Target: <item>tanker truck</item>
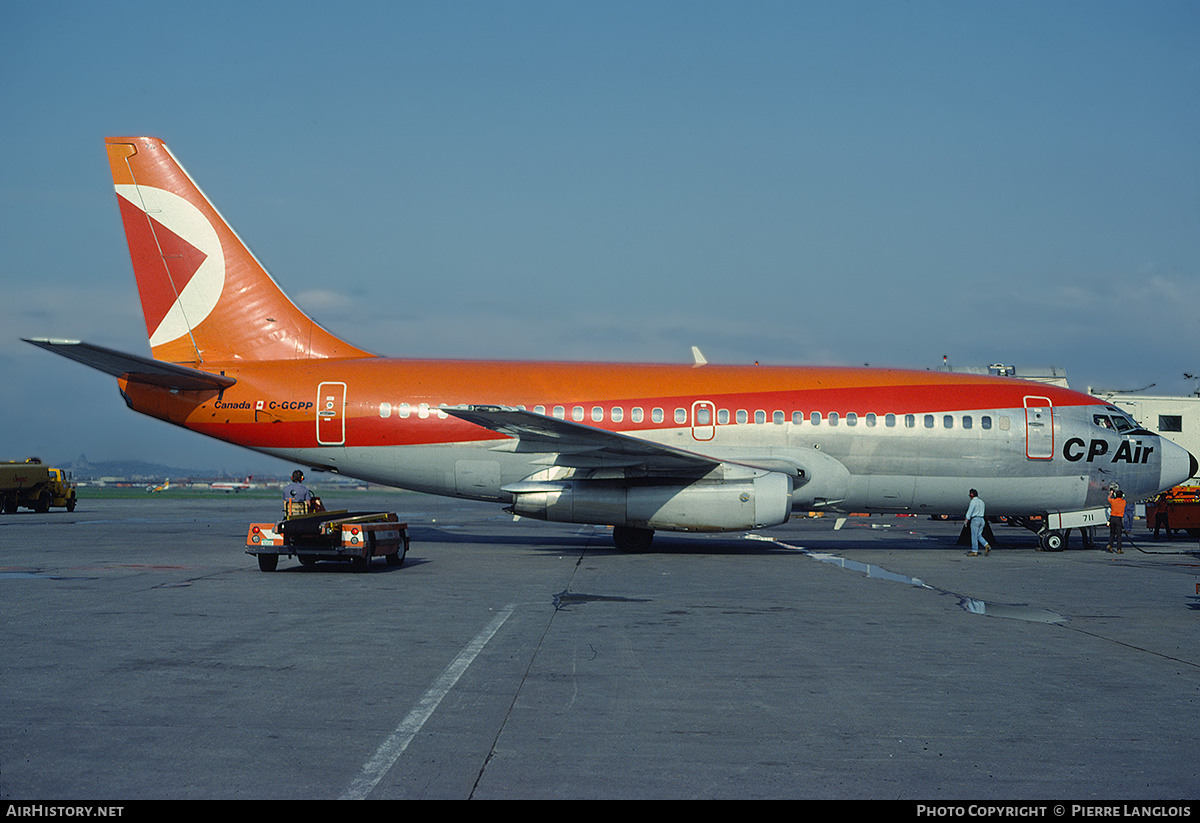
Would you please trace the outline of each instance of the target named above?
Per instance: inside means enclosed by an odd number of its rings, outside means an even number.
[[[69,473],[59,469],[43,466],[39,458],[30,458],[24,461],[0,462],[0,506],[4,513],[13,513],[22,506],[40,513],[48,512],[51,507],[63,507],[72,512],[76,505],[76,490]]]

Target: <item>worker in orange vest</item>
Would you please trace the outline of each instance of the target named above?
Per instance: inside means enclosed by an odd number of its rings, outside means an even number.
[[[1110,489],[1108,499],[1110,514],[1109,520],[1110,536],[1107,551],[1111,553],[1123,553],[1121,546],[1124,516],[1126,508],[1126,500],[1120,489],[1114,484]]]

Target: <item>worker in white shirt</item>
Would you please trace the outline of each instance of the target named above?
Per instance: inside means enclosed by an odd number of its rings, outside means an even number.
[[[990,553],[991,546],[984,539],[982,535],[985,524],[985,502],[980,498],[976,489],[969,489],[969,496],[970,500],[966,514],[971,536],[971,551],[966,554],[970,556],[979,556],[981,544],[985,556]]]

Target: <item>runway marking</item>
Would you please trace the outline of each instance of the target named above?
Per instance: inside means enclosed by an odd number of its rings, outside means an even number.
[[[450,690],[514,610],[515,605],[511,604],[506,607],[469,643],[422,697],[367,763],[360,774],[350,785],[339,799],[344,800],[354,800],[365,799],[404,751]]]

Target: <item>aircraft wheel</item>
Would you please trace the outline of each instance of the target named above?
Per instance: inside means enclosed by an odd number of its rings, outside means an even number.
[[[278,555],[274,554],[258,554],[257,557],[259,569],[263,572],[272,572],[276,570],[278,562]]]
[[[1041,534],[1039,538],[1041,548],[1043,551],[1054,552],[1062,551],[1065,547],[1066,541],[1063,531],[1048,531]]]
[[[615,545],[623,553],[636,553],[648,550],[653,540],[654,531],[650,529],[645,529],[630,527],[615,527],[613,531],[613,537]]]

